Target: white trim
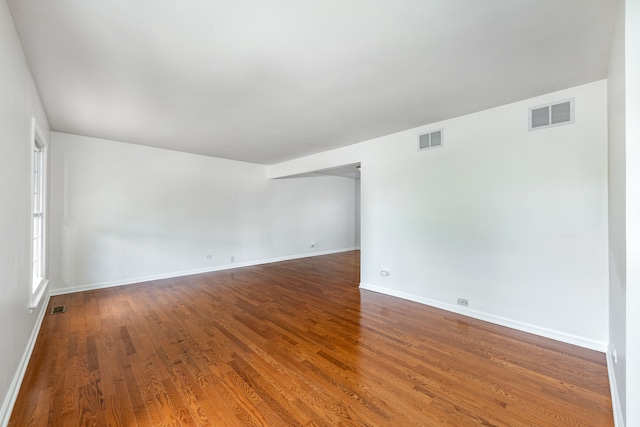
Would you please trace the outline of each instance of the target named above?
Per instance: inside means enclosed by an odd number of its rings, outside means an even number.
[[[47,295],[37,319],[30,337],[26,348],[17,370],[11,383],[4,401],[0,410],[0,426],[5,427],[7,426],[20,389],[30,359],[49,303],[49,296]]]
[[[48,141],[37,123],[36,118],[31,118],[31,138],[29,145],[31,154],[30,183],[30,191],[34,188],[33,177],[34,173],[33,162],[33,149],[36,145],[41,149],[42,161],[41,180],[42,178],[42,202],[41,213],[42,217],[41,236],[41,246],[42,272],[43,276],[37,288],[33,289],[34,278],[33,277],[33,267],[29,271],[29,303],[28,308],[31,310],[37,308],[48,284],[48,260],[49,256],[48,249],[48,186],[49,182],[48,177]],[[31,196],[30,222],[31,240],[30,260],[33,261],[34,256],[33,237],[33,217],[34,209],[33,196]]]
[[[438,308],[488,322],[544,337],[590,349],[605,353],[607,349],[606,343],[570,334],[525,323],[456,305],[444,303],[395,290],[365,283],[360,283],[360,288],[366,290],[404,299]]]
[[[144,282],[185,276],[225,270],[271,263],[332,254],[351,251],[359,249],[360,248],[353,247],[302,254],[259,260],[243,262],[236,262],[209,268],[196,269],[131,278],[121,280],[74,286],[50,290],[51,297],[52,296],[106,288],[127,285]]]
[[[624,420],[620,398],[618,391],[617,383],[615,374],[614,363],[611,346],[609,346],[606,353],[606,358],[609,380],[611,392],[612,406],[614,419],[614,423],[615,427],[624,427]]]
[[[36,291],[31,293],[29,305],[29,310],[32,311],[37,308],[46,290],[49,283],[49,279],[43,279]]]

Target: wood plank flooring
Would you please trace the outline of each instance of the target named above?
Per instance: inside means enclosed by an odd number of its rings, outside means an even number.
[[[613,420],[605,358],[602,354],[372,292],[359,290],[359,255],[358,251],[52,297],[49,306],[67,305],[66,314],[46,314],[9,426],[280,426],[288,425],[323,426],[613,426]]]

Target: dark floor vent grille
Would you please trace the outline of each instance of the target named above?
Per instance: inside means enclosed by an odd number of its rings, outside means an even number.
[[[53,307],[51,311],[51,314],[56,314],[65,313],[66,311],[66,306],[62,305],[64,306],[61,306]]]

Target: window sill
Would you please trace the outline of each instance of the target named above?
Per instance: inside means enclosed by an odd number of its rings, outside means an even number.
[[[30,295],[29,308],[30,312],[37,308],[41,301],[44,295],[49,283],[48,279],[43,279],[39,285],[35,292]]]

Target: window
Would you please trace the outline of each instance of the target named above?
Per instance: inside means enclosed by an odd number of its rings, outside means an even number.
[[[35,120],[36,119],[32,119],[32,139],[31,149],[32,171],[31,199],[32,207],[32,275],[30,282],[30,307],[35,308],[38,304],[43,294],[47,284],[46,241],[46,191],[47,187],[46,170],[46,141]]]

